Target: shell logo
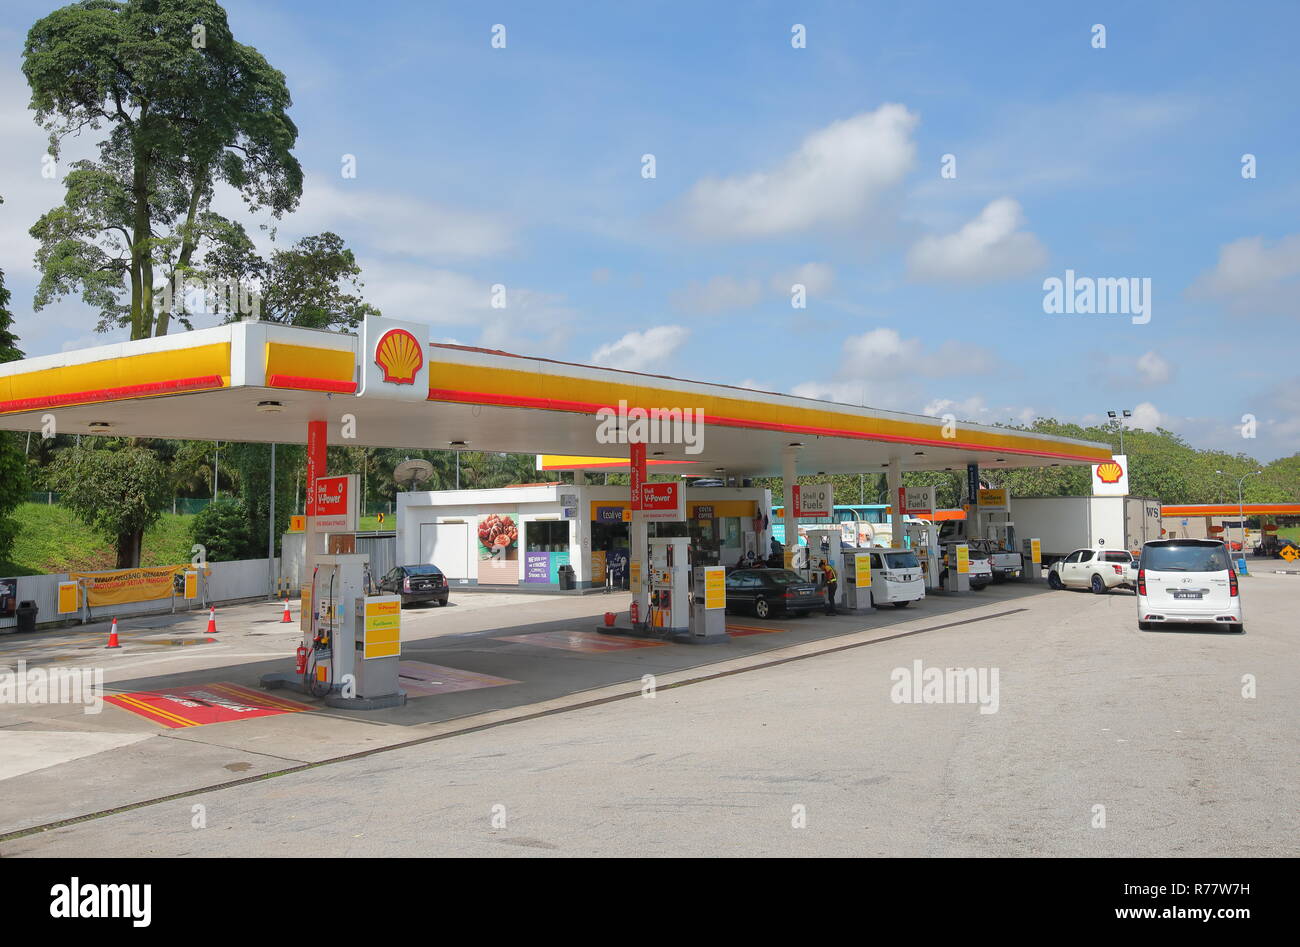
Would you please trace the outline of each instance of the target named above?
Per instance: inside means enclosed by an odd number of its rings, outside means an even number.
[[[392,329],[384,334],[375,346],[374,362],[383,370],[383,381],[396,384],[414,384],[416,374],[420,371],[424,362],[422,346],[412,333],[404,329]]]
[[[1099,465],[1096,472],[1097,477],[1105,484],[1115,484],[1120,480],[1124,472],[1122,466],[1113,460]]]

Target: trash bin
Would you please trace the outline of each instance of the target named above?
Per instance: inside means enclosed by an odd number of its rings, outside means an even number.
[[[572,565],[566,564],[559,566],[557,571],[558,575],[559,586],[561,590],[572,590],[576,588],[576,574]]]
[[[39,610],[34,600],[20,601],[16,611],[16,632],[34,632],[36,628],[36,617]]]

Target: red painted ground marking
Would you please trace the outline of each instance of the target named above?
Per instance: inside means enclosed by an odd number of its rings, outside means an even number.
[[[306,711],[311,708],[306,705],[226,682],[216,682],[160,690],[107,696],[106,701],[169,728],[175,729],[259,717]]]
[[[516,642],[585,653],[599,653],[639,648],[663,646],[667,642],[601,634],[596,632],[576,631],[556,631],[521,635],[501,636],[494,640]]]
[[[399,665],[399,687],[409,695],[418,696],[429,696],[446,693],[520,683],[514,680],[471,671],[415,661],[402,661]]]
[[[732,637],[740,637],[760,634],[785,632],[790,630],[788,628],[769,626],[726,625],[727,634]]]

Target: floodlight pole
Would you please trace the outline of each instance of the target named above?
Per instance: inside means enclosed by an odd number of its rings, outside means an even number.
[[[276,482],[276,445],[272,442],[270,458],[268,543],[268,599],[274,599],[276,570],[275,564]]]

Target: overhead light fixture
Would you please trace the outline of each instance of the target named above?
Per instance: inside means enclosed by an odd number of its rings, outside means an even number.
[[[804,446],[802,442],[790,442],[787,446],[791,448],[801,448]]]
[[[1117,417],[1117,413],[1112,410],[1106,412],[1108,417],[1114,419]]]
[[[270,400],[257,403],[256,407],[259,412],[266,413],[278,413],[282,411],[284,405],[279,401]]]
[[[459,448],[467,446],[468,441],[458,440],[448,442],[449,447],[455,448]]]
[[[664,451],[657,451],[653,452],[652,456],[662,456],[664,455]]]
[[[93,431],[106,430],[111,429],[113,425],[111,423],[102,421],[95,421],[88,424],[89,429]]]
[[[996,458],[996,462],[1005,462],[1005,458]]]
[[[922,456],[926,453],[923,451],[915,451],[914,454],[916,456]]]

